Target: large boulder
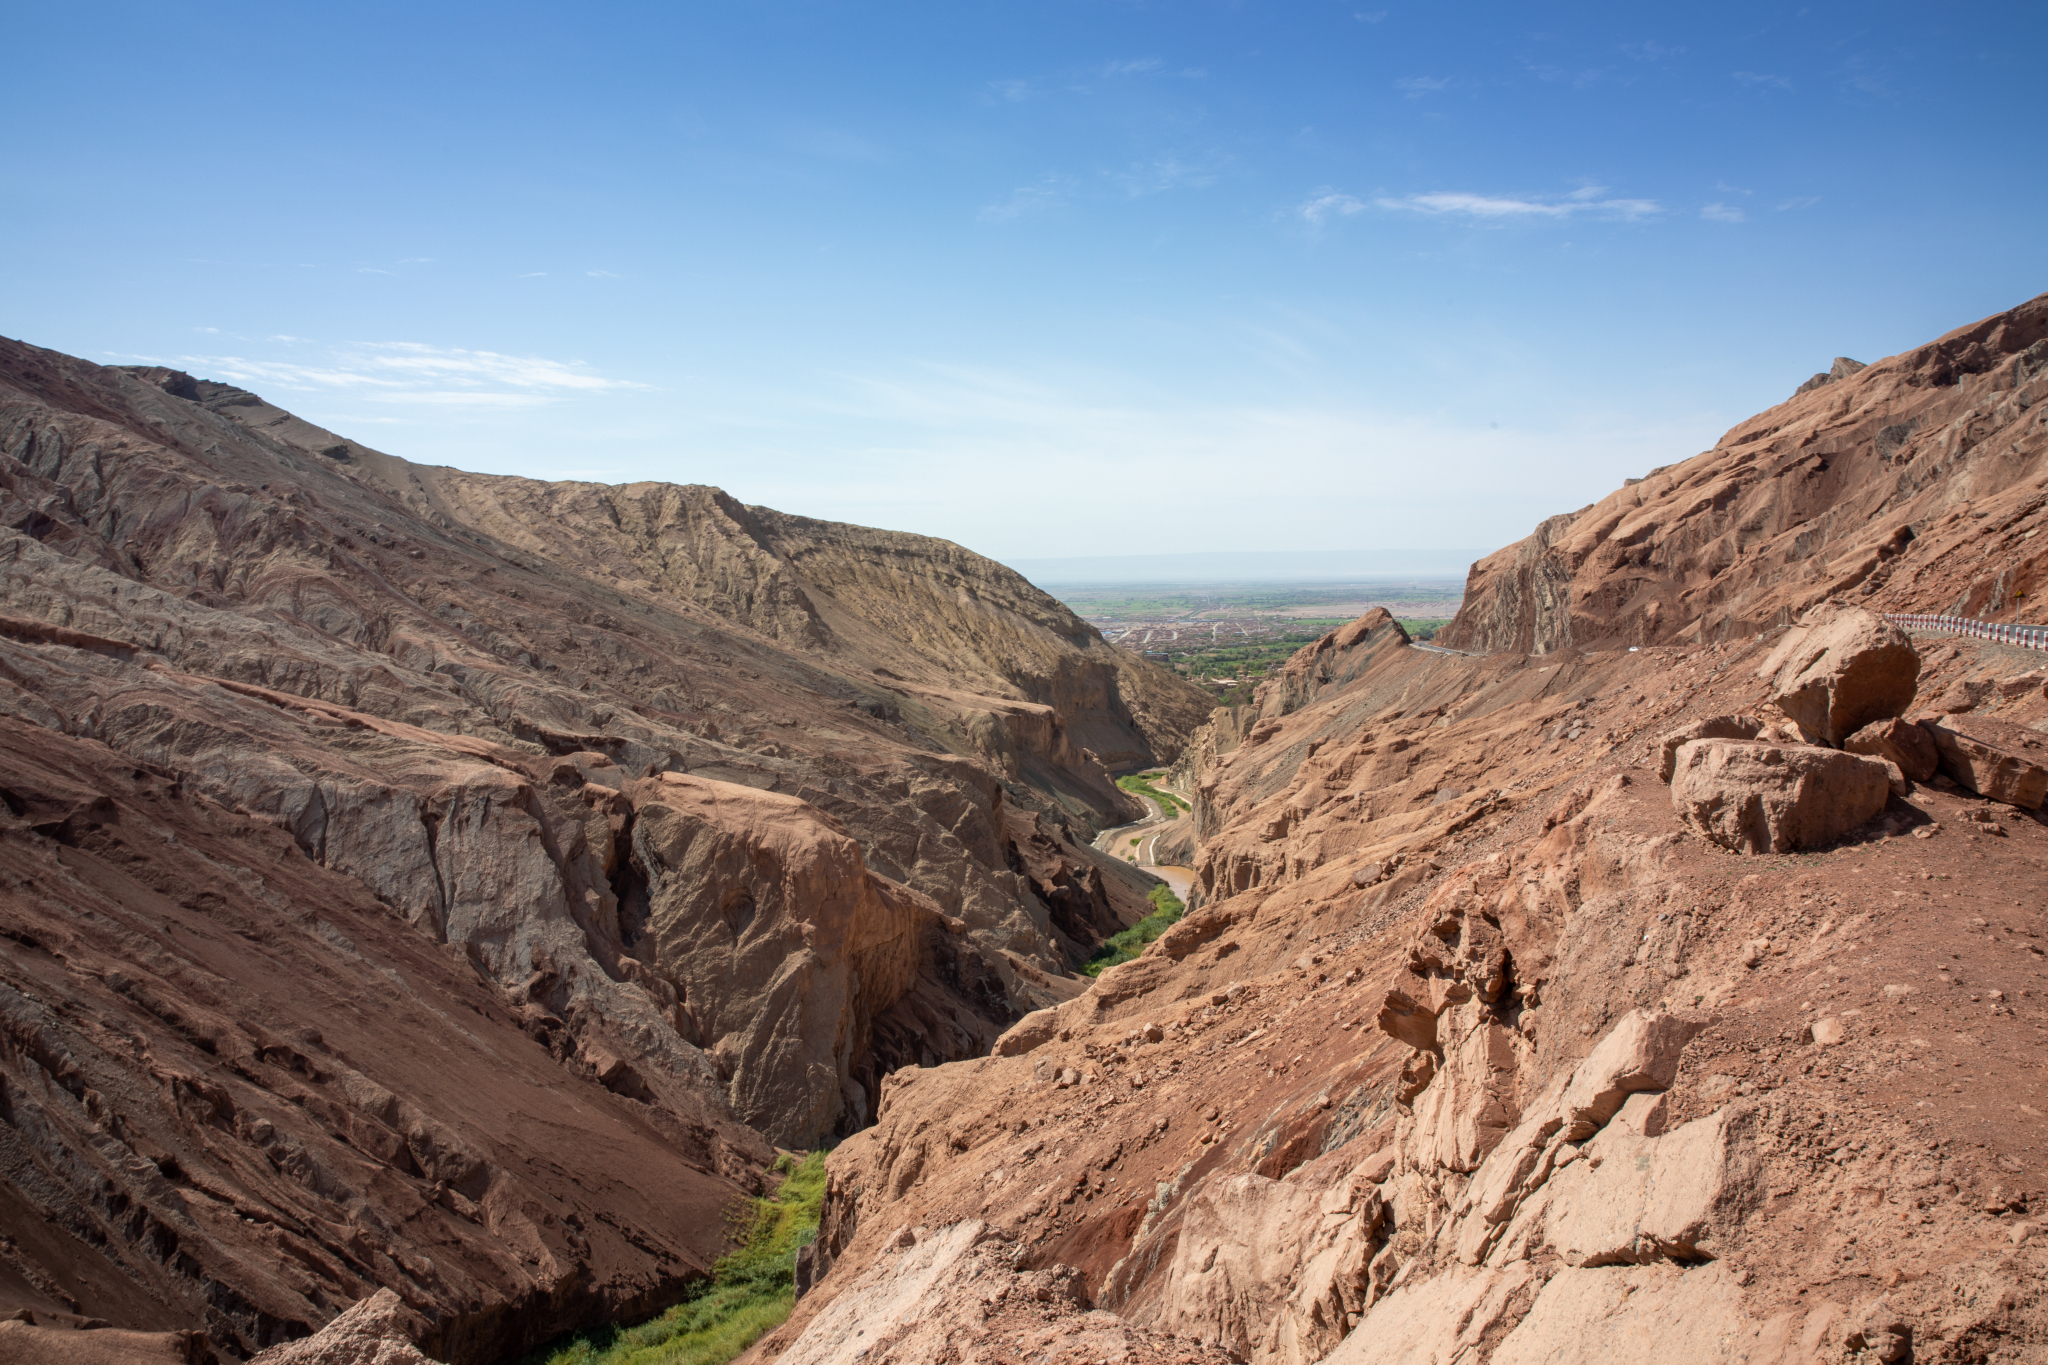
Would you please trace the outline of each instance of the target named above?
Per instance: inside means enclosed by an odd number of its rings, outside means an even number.
[[[1688,742],[1707,738],[1752,740],[1764,729],[1764,722],[1757,717],[1746,715],[1734,715],[1697,719],[1664,735],[1660,740],[1661,750],[1659,780],[1667,784],[1672,780],[1678,749]]]
[[[1779,853],[1827,846],[1882,812],[1891,793],[1890,781],[1884,761],[1830,749],[1711,739],[1691,742],[1679,748],[1670,797],[1681,819],[1711,841],[1733,850],[1751,853]]]
[[[1810,740],[1836,746],[1869,723],[1903,714],[1916,695],[1921,660],[1907,636],[1895,626],[1862,608],[1825,604],[1789,633],[1759,668],[1757,676],[1769,682],[1775,704]]]
[[[1930,736],[1938,752],[1941,771],[1962,786],[1985,798],[2026,809],[2039,809],[2048,797],[2048,742],[2020,725],[1984,718],[1950,717],[1948,725],[1924,720],[1918,726]]]
[[[421,1325],[417,1315],[388,1287],[354,1305],[310,1337],[273,1347],[255,1356],[249,1365],[436,1365],[413,1344],[413,1334]]]
[[[1934,739],[1925,727],[1894,717],[1867,724],[1848,737],[1842,747],[1849,752],[1888,760],[1896,765],[1905,777],[1917,783],[1929,781],[1939,769],[1939,756]]]

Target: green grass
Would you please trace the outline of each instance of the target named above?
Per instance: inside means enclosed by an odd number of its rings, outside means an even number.
[[[738,1247],[716,1263],[712,1275],[689,1300],[644,1323],[626,1329],[612,1324],[578,1333],[528,1356],[520,1365],[724,1365],[788,1318],[794,1304],[794,1258],[796,1250],[815,1236],[826,1182],[822,1151],[799,1160],[786,1154],[775,1165],[784,1180],[770,1198],[745,1200],[732,1215]]]
[[[1149,892],[1154,911],[1129,928],[1107,939],[1082,970],[1089,977],[1099,976],[1103,970],[1138,957],[1143,949],[1183,916],[1185,909],[1183,902],[1163,883]]]
[[[1152,785],[1149,779],[1159,774],[1148,773],[1123,777],[1116,780],[1119,787],[1128,792],[1149,797],[1158,803],[1163,813],[1170,817],[1191,809],[1187,802],[1176,796]]]
[[[1442,628],[1448,624],[1452,618],[1401,618],[1400,623],[1411,639],[1430,640]]]

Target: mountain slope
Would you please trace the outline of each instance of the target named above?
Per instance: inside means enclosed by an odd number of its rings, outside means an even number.
[[[110,1159],[124,1200],[190,1211],[203,1188],[258,1222],[287,1228],[302,1264],[259,1312],[223,1318],[193,1297],[202,1281],[254,1296],[238,1277],[262,1259],[229,1237],[236,1271],[204,1262],[138,1281],[142,1227],[71,1233],[118,1269],[21,1261],[22,1306],[115,1316],[141,1300],[158,1323],[204,1327],[223,1348],[246,1349],[321,1321],[376,1284],[394,1288],[432,1322],[449,1359],[486,1360],[590,1317],[669,1303],[717,1250],[707,1211],[748,1185],[768,1154],[763,1140],[810,1147],[871,1117],[873,1094],[891,1068],[977,1054],[1019,1013],[1067,998],[1084,985],[1073,970],[1105,935],[1142,916],[1150,879],[1087,847],[1100,824],[1129,816],[1102,763],[1154,762],[1176,754],[1207,699],[1196,688],[1109,647],[1069,612],[1001,566],[944,543],[738,506],[715,488],[560,486],[421,468],[320,430],[262,399],[176,372],[100,366],[0,341],[0,719],[94,757],[47,761],[76,771],[67,812],[148,778],[152,797],[199,821],[267,832],[266,858],[300,858],[316,877],[282,888],[267,871],[224,867],[236,890],[192,902],[183,843],[164,834],[89,848],[203,919],[320,928],[322,897],[340,894],[383,915],[382,933],[445,955],[579,1114],[490,1132],[487,1167],[561,1173],[535,1216],[544,1230],[508,1264],[458,1283],[395,1254],[366,1258],[349,1239],[405,1221],[361,1192],[388,1187],[396,1208],[438,1197],[492,1223],[491,1190],[434,1176],[434,1164],[335,1118],[326,1136],[345,1156],[296,1161],[275,1154],[280,1132],[137,1089],[108,1132],[157,1127],[168,1193],[148,1146]],[[641,1265],[606,1259],[589,1202],[615,1178],[584,1164],[611,1118],[689,1135],[631,1162],[692,1201]],[[238,1060],[246,1050],[221,1043],[180,1068],[239,1099],[238,1084],[310,1104],[344,1083],[301,1044],[305,1080],[282,1079]],[[371,1106],[456,1132],[483,1110],[464,1110],[466,1081],[356,1059],[398,1108]],[[103,912],[60,880],[23,875],[6,906],[34,941],[85,933]],[[10,780],[5,840],[27,864],[68,859],[74,813],[31,819],[44,778]],[[219,1024],[250,1037],[281,1035],[256,958],[208,966],[209,993],[246,1004]],[[7,1188],[26,1206],[58,1214],[52,1181],[71,1144],[32,1143]],[[97,969],[62,972],[34,988],[43,1008],[74,1011],[101,989]],[[245,1157],[284,1163],[318,1217],[248,1186]],[[327,960],[338,988],[375,994],[393,969],[373,957]],[[57,1053],[10,1054],[10,1085],[63,1088]],[[27,996],[34,967],[22,942],[0,945],[0,980]],[[434,1023],[459,1035],[470,1006],[412,987]],[[154,1037],[147,1008],[113,1003],[110,1026]]]
[[[988,1315],[1049,1275],[1075,1287],[1020,1348],[1125,1330],[1180,1334],[1260,1365],[1458,1360],[1481,1365],[2022,1359],[2048,1339],[2048,1262],[2036,1221],[2048,1179],[2048,1012],[2048,823],[2016,784],[2001,788],[1948,759],[1923,783],[1898,775],[1882,811],[1820,847],[1742,856],[1706,839],[1659,777],[1666,735],[1711,722],[1755,735],[1762,765],[1815,759],[1773,702],[1778,617],[1821,600],[1937,613],[2031,584],[2048,508],[2038,417],[2048,395],[2036,301],[1913,353],[1837,377],[1737,430],[1725,444],[1475,565],[1460,640],[1478,656],[1419,649],[1380,611],[1304,647],[1254,698],[1199,731],[1174,776],[1195,798],[1197,896],[1187,917],[1077,998],[1022,1020],[987,1057],[889,1077],[875,1124],[833,1152],[813,1293],[746,1361],[826,1358],[843,1294],[871,1304],[908,1247],[949,1226],[1004,1240],[1008,1277],[982,1269],[918,1286],[920,1304],[954,1304],[943,1321],[868,1320],[871,1339],[976,1340]],[[2048,655],[1967,637],[1917,634],[1918,734],[1999,744],[2007,771],[2048,779]],[[1899,524],[1914,533],[1858,577],[1834,564],[1890,543]],[[1917,454],[1876,439],[1915,403]]]
[[[1583,510],[1545,520],[1531,536],[1473,565],[1462,608],[1439,642],[1461,650],[1547,652],[1569,644],[1592,648],[1684,641],[1718,642],[1787,622],[1824,597],[1850,595],[1875,610],[1904,610],[1907,601],[1997,621],[2025,618],[2044,583],[2044,547],[2022,543],[2020,523],[2040,509],[2048,436],[2034,383],[2048,364],[2048,294],[1900,355],[1809,381],[1793,398],[1732,428],[1712,450],[1650,473]]]

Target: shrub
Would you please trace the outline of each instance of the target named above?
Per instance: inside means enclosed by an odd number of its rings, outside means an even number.
[[[1134,925],[1108,938],[1082,969],[1087,976],[1095,977],[1108,968],[1133,959],[1184,915],[1186,907],[1167,885],[1162,884],[1152,888],[1149,894],[1154,910]]]
[[[521,1365],[724,1365],[788,1318],[794,1304],[794,1262],[796,1250],[815,1238],[826,1182],[822,1151],[800,1159],[784,1153],[774,1168],[783,1178],[773,1196],[742,1201],[729,1218],[739,1245],[716,1263],[711,1278],[699,1285],[691,1298],[654,1319],[626,1329],[613,1324],[581,1332],[529,1356]]]

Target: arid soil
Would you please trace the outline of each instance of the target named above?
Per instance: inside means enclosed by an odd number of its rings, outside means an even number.
[[[437,1360],[495,1362],[571,1326],[664,1308],[720,1253],[727,1211],[779,1145],[810,1148],[869,1122],[880,1078],[899,1065],[977,1056],[1020,1014],[1073,997],[1095,944],[1148,911],[1149,878],[1089,848],[1096,829],[1137,815],[1105,766],[1171,762],[1209,708],[1202,692],[1122,652],[1012,572],[945,542],[789,517],[699,486],[546,484],[413,466],[306,423],[249,393],[168,370],[120,371],[0,340],[0,1028],[0,1310],[32,1314],[12,1335],[88,1320],[145,1332],[198,1332],[206,1348],[233,1358],[308,1332],[381,1287],[396,1291]]]
[[[1377,612],[1303,650],[1240,712],[1219,712],[1177,765],[1175,785],[1196,795],[1198,902],[1184,922],[1080,996],[1023,1019],[986,1058],[897,1071],[884,1081],[877,1122],[835,1151],[819,1259],[831,1269],[753,1358],[823,1359],[838,1298],[885,1282],[893,1246],[983,1223],[1015,1238],[1012,1275],[1070,1273],[1083,1311],[1260,1362],[2035,1361],[2048,1346],[2043,1206],[2048,1199],[2048,823],[2030,784],[2048,773],[2048,655],[1954,636],[1920,633],[1902,655],[1871,616],[1843,628],[1913,683],[1901,743],[2004,754],[2003,801],[1967,789],[1987,771],[1946,761],[1915,779],[1801,733],[1784,626],[1823,604],[1971,614],[2024,588],[2048,501],[2039,399],[2047,395],[2040,301],[1809,391],[1732,432],[1717,450],[1615,496],[1643,515],[1576,523],[1586,553],[1560,560],[1558,528],[1479,564],[1454,640],[1486,654],[1423,653]],[[1868,817],[1794,783],[1755,852],[1732,851],[1710,813],[1661,779],[1672,734],[1676,765],[1732,754],[1724,775],[1866,762],[1884,778]],[[909,1349],[878,1343],[868,1361],[1038,1360],[1030,1341],[980,1335],[974,1311],[954,1305]],[[984,1267],[957,1276],[985,1301],[1003,1282]],[[1722,482],[1682,496],[1676,485],[1712,468]],[[1861,575],[1812,572],[1854,551]]]

